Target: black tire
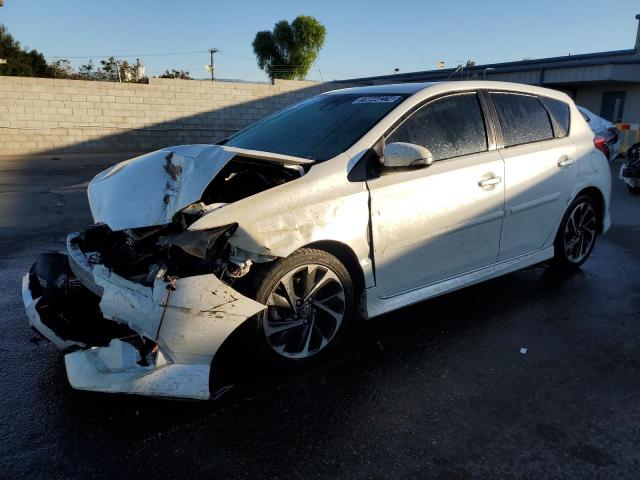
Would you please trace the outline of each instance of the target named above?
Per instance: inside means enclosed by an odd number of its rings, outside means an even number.
[[[627,184],[627,187],[630,193],[634,195],[640,195],[640,187],[632,187],[631,185]]]
[[[293,289],[303,298],[307,280],[302,278],[306,274],[308,278],[315,264],[317,272],[313,278],[320,277],[319,284],[323,282],[321,275],[325,268],[339,281],[345,299],[341,303],[338,294],[331,295],[330,286],[338,290],[337,284],[331,283],[321,287],[314,295],[328,295],[332,298],[336,297],[336,302],[343,305],[342,318],[331,337],[324,346],[321,338],[316,352],[305,357],[293,358],[294,353],[284,350],[280,354],[272,344],[281,337],[292,335],[290,343],[295,344],[296,340],[293,335],[304,328],[311,329],[308,345],[322,337],[320,323],[330,331],[331,315],[317,305],[325,301],[320,298],[316,299],[316,303],[310,298],[313,313],[310,318],[305,319],[305,325],[289,329],[287,333],[275,333],[268,336],[267,331],[274,326],[273,318],[284,317],[292,312],[298,320],[285,320],[295,322],[302,321],[304,304],[289,312],[285,306],[273,305],[254,318],[254,330],[259,347],[267,359],[282,366],[293,367],[319,361],[333,353],[343,340],[357,312],[357,300],[353,281],[347,269],[339,259],[326,251],[310,248],[302,248],[285,258],[270,264],[253,279],[250,290],[255,292],[253,298],[264,304],[274,303],[272,294],[283,298],[279,294],[284,286],[280,281],[293,271],[292,282],[298,287]],[[334,282],[334,278],[329,278],[328,282]],[[311,327],[304,326],[314,322]],[[292,302],[285,298],[288,304]],[[341,309],[338,304],[335,309]]]
[[[590,195],[580,195],[571,203],[564,215],[560,224],[554,243],[554,252],[553,265],[563,270],[571,271],[579,269],[582,264],[589,258],[597,240],[598,232],[598,226],[601,222],[600,213],[594,200]],[[581,258],[571,258],[567,250],[567,245],[575,236],[572,230],[572,224],[568,226],[571,220],[572,215],[579,206],[588,205],[594,213],[593,230],[593,237],[584,253],[580,253]],[[587,233],[583,232],[584,237],[587,237]]]

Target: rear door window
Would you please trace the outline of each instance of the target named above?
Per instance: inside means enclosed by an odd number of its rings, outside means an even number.
[[[556,133],[556,137],[563,137],[567,135],[569,131],[570,119],[570,114],[569,107],[565,102],[547,97],[540,97],[541,101],[543,102],[547,109],[553,117],[559,130]]]
[[[386,143],[403,142],[420,145],[429,149],[435,161],[459,156],[482,152],[487,150],[487,137],[484,120],[480,104],[476,93],[465,93],[448,96],[429,103],[417,111],[402,124],[386,139]]]
[[[503,136],[505,147],[541,141],[554,138],[552,126],[548,113],[536,96],[497,92],[491,92],[491,97],[496,108]]]

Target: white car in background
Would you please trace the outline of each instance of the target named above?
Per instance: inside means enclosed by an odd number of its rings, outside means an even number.
[[[618,129],[613,123],[595,114],[582,106],[576,106],[586,121],[593,132],[604,140],[606,147],[605,153],[610,161],[616,158],[619,152],[619,146],[620,142]]]
[[[387,85],[339,90],[315,96],[267,117],[217,145],[191,145],[165,148],[115,165],[92,179],[87,192],[95,224],[84,232],[69,234],[66,253],[43,253],[23,279],[23,298],[30,324],[59,348],[73,351],[65,356],[67,375],[74,389],[200,399],[209,398],[213,356],[235,331],[251,337],[254,346],[244,351],[247,363],[269,359],[282,365],[296,365],[324,356],[335,348],[356,316],[370,318],[550,259],[561,268],[576,269],[588,259],[598,236],[609,229],[610,170],[605,155],[597,147],[591,130],[570,98],[557,91],[512,83],[470,81]]]

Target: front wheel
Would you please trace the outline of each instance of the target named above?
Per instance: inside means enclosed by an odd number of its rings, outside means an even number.
[[[573,201],[567,210],[561,222],[554,244],[554,263],[561,268],[572,270],[579,268],[589,257],[595,244],[597,236],[598,215],[594,200],[589,195],[581,195]]]
[[[282,260],[256,280],[256,300],[268,306],[256,319],[258,341],[267,355],[280,363],[291,365],[305,363],[325,355],[336,347],[342,339],[356,312],[356,301],[353,282],[346,267],[333,255],[319,249],[303,248]]]

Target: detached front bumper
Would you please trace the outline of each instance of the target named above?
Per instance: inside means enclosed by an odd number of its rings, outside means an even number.
[[[30,274],[24,274],[22,282],[22,297],[26,313],[30,326],[61,350],[67,350],[75,346],[80,347],[84,347],[84,343],[62,338],[46,325],[42,321],[40,314],[36,309],[37,305],[40,300],[40,297],[34,299],[29,287],[30,279]]]
[[[23,278],[22,293],[26,311],[31,326],[61,350],[77,349],[65,356],[66,372],[72,387],[83,390],[140,394],[163,397],[209,399],[209,379],[211,360],[226,338],[242,323],[267,307],[240,294],[211,274],[169,280],[158,276],[150,287],[131,281],[112,272],[99,263],[93,263],[91,252],[83,253],[74,240],[79,234],[70,234],[67,239],[67,255],[57,254],[56,258],[37,261],[30,273]],[[78,298],[96,306],[98,315],[89,308],[87,318],[82,318],[82,313],[71,307]]]

